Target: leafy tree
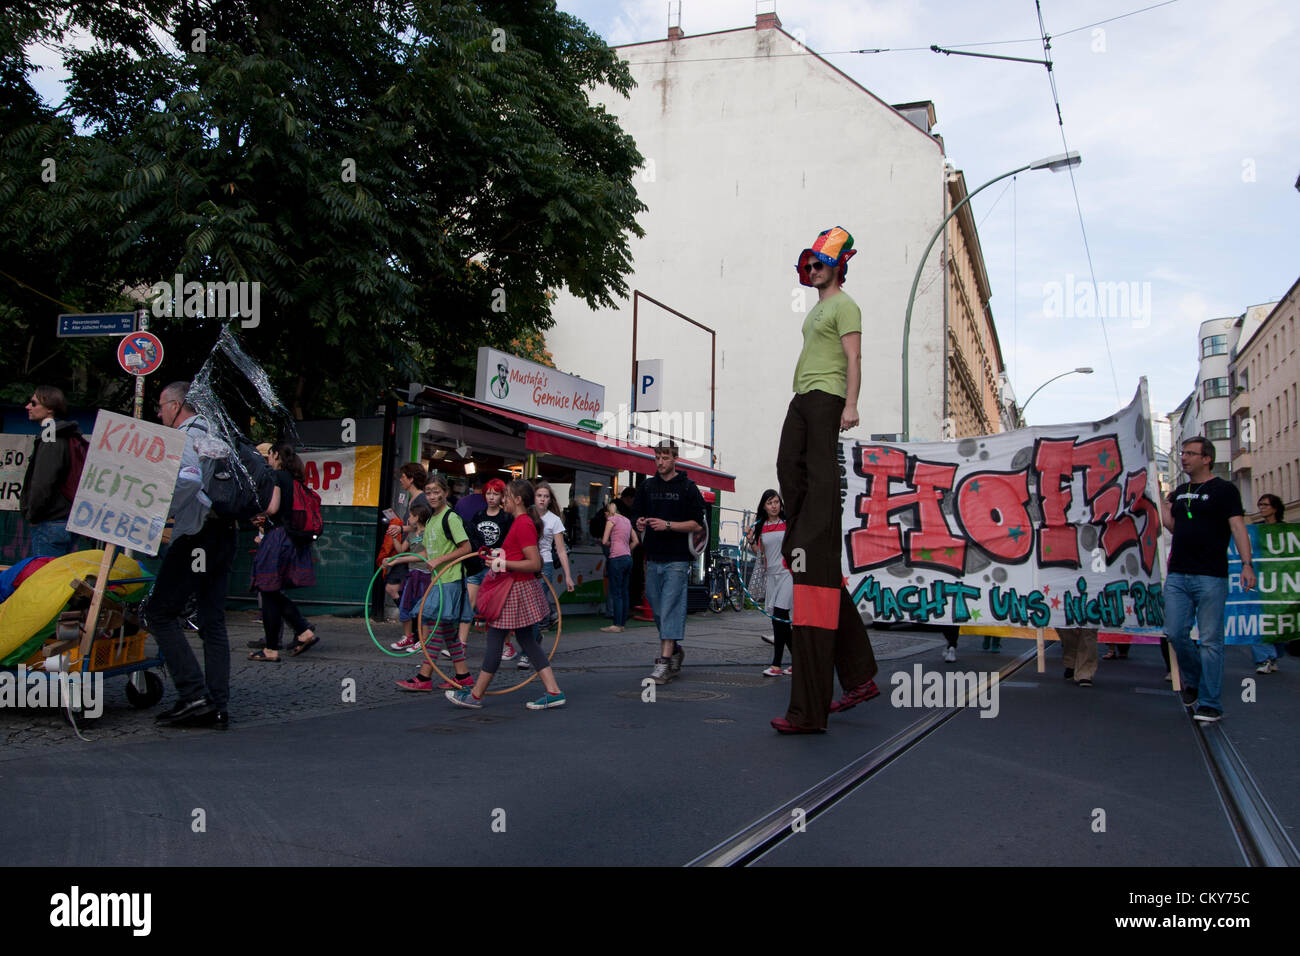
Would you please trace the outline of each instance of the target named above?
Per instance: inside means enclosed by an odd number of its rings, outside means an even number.
[[[50,328],[56,311],[130,309],[129,289],[172,280],[260,283],[258,322],[239,331],[290,405],[306,417],[368,412],[382,386],[413,380],[465,389],[472,380],[472,357],[479,344],[503,348],[548,329],[553,290],[563,286],[596,308],[626,294],[630,235],[642,235],[634,217],[642,208],[630,179],[641,156],[610,114],[588,102],[585,91],[601,83],[626,94],[632,79],[615,54],[583,24],[542,1],[155,0],[55,3],[28,3],[13,42],[0,43],[0,103],[7,109],[0,138],[0,255],[0,320],[10,347],[0,353],[0,379],[19,392],[38,380],[68,385],[79,398],[120,406],[127,392],[106,340],[54,341]],[[217,317],[152,317],[167,350],[163,379],[192,374],[215,340]],[[64,104],[51,111],[31,91],[27,44],[59,43],[70,78]],[[94,38],[93,47],[79,50],[64,40],[76,30]],[[57,177],[42,177],[53,159]]]

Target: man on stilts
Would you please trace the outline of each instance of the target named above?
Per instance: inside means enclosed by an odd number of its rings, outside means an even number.
[[[778,481],[788,517],[783,553],[794,580],[792,621],[793,667],[790,704],[785,716],[771,720],[774,730],[786,734],[825,732],[828,714],[844,711],[879,694],[874,678],[878,670],[866,628],[845,587],[841,569],[842,511],[838,457],[839,433],[859,424],[857,405],[861,380],[861,312],[843,291],[848,259],[854,255],[852,236],[839,226],[821,233],[812,247],[802,251],[797,266],[800,283],[818,289],[819,300],[803,322],[804,345],[794,374],[794,395],[783,427],[777,458]],[[846,693],[832,702],[836,673]]]

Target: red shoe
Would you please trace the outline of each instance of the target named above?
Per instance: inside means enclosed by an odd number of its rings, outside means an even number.
[[[453,681],[442,681],[436,689],[445,691],[450,690],[456,690],[473,687],[474,681],[471,674],[467,674],[462,677],[453,674]]]
[[[415,676],[404,681],[399,681],[395,682],[398,688],[405,691],[428,692],[432,690],[432,682],[431,678],[423,678],[417,673]]]
[[[785,734],[810,734],[825,733],[824,729],[800,727],[791,723],[787,718],[779,717],[771,720],[771,725],[778,733]]]
[[[878,696],[880,692],[875,682],[872,680],[849,691],[839,699],[831,703],[829,709],[831,713],[838,713],[846,711],[861,703]]]

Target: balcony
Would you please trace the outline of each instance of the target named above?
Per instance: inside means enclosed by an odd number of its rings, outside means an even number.
[[[1250,449],[1242,448],[1244,449],[1234,450],[1231,460],[1231,466],[1234,473],[1251,470],[1253,466],[1252,461],[1252,453]]]
[[[1232,395],[1230,403],[1230,413],[1232,417],[1236,417],[1239,413],[1248,414],[1250,410],[1249,390],[1239,387]]]

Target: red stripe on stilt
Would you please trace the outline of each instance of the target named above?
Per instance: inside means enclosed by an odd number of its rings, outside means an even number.
[[[840,588],[795,584],[793,598],[792,621],[793,626],[806,626],[834,631],[838,628],[840,604]]]

